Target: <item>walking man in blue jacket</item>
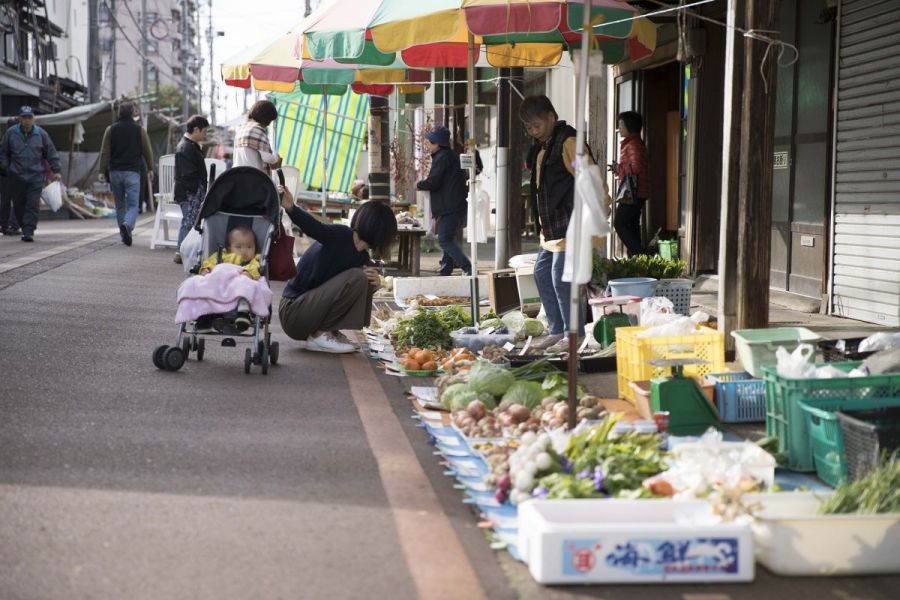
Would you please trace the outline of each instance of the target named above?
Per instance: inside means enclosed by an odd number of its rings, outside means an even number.
[[[47,178],[47,166],[52,173],[49,178],[59,182],[61,169],[58,153],[47,132],[34,124],[34,111],[29,105],[20,108],[19,123],[7,130],[0,142],[0,171],[5,172],[7,177],[8,193],[12,201],[14,213],[22,231],[22,242],[33,242],[39,216],[39,200],[44,183]]]

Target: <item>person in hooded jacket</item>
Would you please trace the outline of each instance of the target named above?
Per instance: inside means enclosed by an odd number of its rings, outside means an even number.
[[[466,173],[461,169],[459,157],[450,147],[450,132],[446,127],[438,126],[426,135],[426,148],[431,155],[432,160],[429,174],[427,178],[417,183],[417,190],[430,191],[430,197],[432,216],[436,221],[436,230],[439,246],[443,252],[440,264],[440,275],[447,276],[452,274],[454,264],[459,265],[466,275],[471,274],[471,262],[456,241],[457,230],[464,226],[468,207],[467,194]]]

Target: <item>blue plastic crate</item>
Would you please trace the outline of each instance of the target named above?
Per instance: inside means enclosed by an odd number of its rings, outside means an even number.
[[[754,422],[764,422],[766,418],[765,393],[765,382],[760,379],[755,379],[747,372],[737,372],[733,373],[711,374],[706,376],[708,382],[716,385],[715,395],[721,421],[727,423]]]

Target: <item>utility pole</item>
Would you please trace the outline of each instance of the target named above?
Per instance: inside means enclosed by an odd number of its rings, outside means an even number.
[[[214,50],[214,40],[216,35],[213,29],[213,0],[209,0],[208,31],[209,65],[210,77],[210,121],[214,126],[216,122],[216,102],[217,98],[216,89],[216,70],[213,56]]]
[[[111,15],[111,51],[110,55],[111,67],[111,96],[114,100],[118,97],[117,78],[117,25],[118,23],[116,11],[116,0],[110,0],[108,5]]]
[[[89,0],[89,43],[88,50],[89,54],[88,67],[88,83],[89,99],[92,104],[99,100],[101,93],[100,87],[102,80],[102,67],[100,56],[99,15],[99,0]]]
[[[312,8],[311,7],[311,0],[305,0],[305,4],[304,17],[309,16],[311,13]]]
[[[368,155],[369,163],[369,199],[390,202],[390,148],[389,125],[389,98],[381,96],[370,96],[369,134]]]
[[[507,184],[507,173],[510,153],[509,136],[511,122],[509,113],[510,105],[510,93],[509,80],[511,72],[510,68],[501,68],[498,72],[497,95],[497,115],[496,194],[496,215],[495,256],[494,269],[506,268],[509,260],[507,237],[510,204],[508,195],[511,190]]]
[[[507,85],[509,89],[509,108],[508,112],[509,128],[509,145],[510,151],[507,171],[506,186],[509,191],[507,200],[508,206],[507,240],[508,256],[515,256],[522,253],[523,222],[523,208],[521,202],[521,186],[523,162],[521,157],[524,143],[523,127],[519,119],[519,110],[524,92],[524,68],[520,67],[510,68],[510,73]]]
[[[738,202],[737,295],[736,328],[763,328],[768,327],[771,244],[776,80],[777,54],[768,49],[766,43],[744,37],[743,92],[741,120],[739,198]],[[744,14],[746,29],[766,32],[766,36],[775,37],[779,2],[775,0],[748,0],[745,4]]]
[[[148,50],[147,37],[147,20],[146,16],[147,0],[141,0],[140,22],[141,48],[142,59],[141,66],[141,90],[144,97],[148,92],[148,79],[147,75],[148,65],[147,54]],[[144,101],[140,102],[143,106]]]
[[[180,50],[182,69],[181,75],[182,113],[182,120],[186,121],[189,115],[189,107],[188,62],[189,54],[187,49],[189,43],[187,10],[188,6],[187,0],[181,0],[181,52]]]

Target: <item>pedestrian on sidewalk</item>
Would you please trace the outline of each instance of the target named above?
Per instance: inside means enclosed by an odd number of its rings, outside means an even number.
[[[426,134],[426,149],[431,155],[432,159],[428,178],[417,182],[417,190],[430,191],[430,199],[432,216],[435,222],[433,228],[438,236],[438,243],[443,253],[440,263],[440,276],[451,276],[455,264],[460,266],[466,276],[471,274],[471,262],[457,242],[457,233],[465,224],[468,205],[466,175],[461,169],[459,157],[450,147],[450,131],[445,127],[439,126]]]
[[[205,117],[195,114],[186,123],[184,135],[178,145],[175,153],[174,200],[179,203],[182,209],[182,219],[174,261],[178,264],[183,263],[179,252],[181,244],[194,224],[208,185],[208,176],[203,152],[200,145],[205,139],[209,123]]]
[[[8,179],[5,171],[0,171],[0,234],[5,235],[20,235],[21,233],[19,226],[14,214],[10,193],[8,186]],[[15,118],[9,118],[6,124],[8,130],[15,126],[19,121]]]
[[[45,180],[60,181],[60,161],[55,146],[46,131],[34,124],[34,112],[30,106],[22,106],[19,115],[19,123],[8,129],[0,142],[0,172],[6,172],[8,194],[12,202],[16,220],[21,227],[23,242],[32,242],[39,217],[39,201]]]
[[[285,333],[294,340],[299,340],[305,350],[332,353],[351,353],[359,348],[339,330],[359,330],[370,324],[373,294],[381,285],[378,271],[374,268],[368,251],[372,250],[379,256],[390,247],[397,234],[396,218],[388,204],[378,201],[367,201],[355,213],[349,226],[323,223],[295,205],[291,193],[279,185],[283,207],[292,221],[301,231],[315,241],[302,256],[297,265],[297,275],[286,284],[279,309],[280,322]]]
[[[135,109],[131,102],[124,102],[119,106],[117,122],[107,128],[102,139],[99,172],[99,178],[102,184],[108,180],[115,199],[117,220],[122,241],[127,246],[132,246],[132,233],[137,219],[141,190],[141,161],[145,162],[148,179],[153,180],[153,155],[148,134],[134,119]]]
[[[639,112],[627,111],[618,114],[618,128],[621,139],[620,144],[619,161],[612,164],[618,181],[616,198],[617,206],[614,219],[614,228],[628,251],[629,256],[644,254],[644,249],[641,232],[641,215],[650,192],[648,151],[641,137],[643,121]]]
[[[251,166],[268,173],[280,167],[283,159],[273,151],[266,131],[268,127],[278,116],[276,107],[272,102],[265,100],[260,100],[253,105],[244,124],[240,127],[235,136],[234,145],[233,167]]]
[[[568,350],[568,341],[564,336],[570,321],[570,284],[562,279],[565,261],[565,240],[569,223],[574,207],[575,163],[577,151],[575,129],[560,118],[548,96],[527,96],[520,105],[519,115],[527,131],[538,143],[533,157],[531,191],[536,213],[536,227],[540,233],[540,247],[534,269],[534,278],[550,327],[549,352],[559,352]],[[586,147],[586,155],[591,156],[590,149]]]

